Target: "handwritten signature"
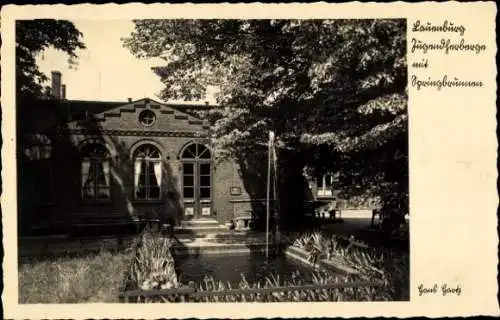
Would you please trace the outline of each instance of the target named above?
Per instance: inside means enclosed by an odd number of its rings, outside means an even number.
[[[451,287],[447,284],[443,284],[440,286],[437,284],[432,285],[434,286],[426,287],[422,284],[418,285],[419,296],[426,295],[430,295],[441,294],[442,296],[453,295],[460,296],[462,292],[462,288],[459,284],[455,286]]]

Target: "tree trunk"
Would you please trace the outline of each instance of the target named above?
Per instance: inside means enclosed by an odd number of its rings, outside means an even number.
[[[278,221],[280,229],[290,230],[294,230],[302,226],[304,219],[304,202],[305,198],[304,191],[304,186],[303,165],[299,158],[291,156],[279,160],[278,174],[279,178],[278,193],[279,206],[278,211]]]

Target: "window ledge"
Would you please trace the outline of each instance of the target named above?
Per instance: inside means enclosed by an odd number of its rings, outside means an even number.
[[[335,197],[333,196],[317,196],[317,199],[321,201],[322,199],[322,201],[326,201],[329,200],[327,201],[335,200]]]
[[[148,200],[144,199],[135,199],[131,201],[136,204],[160,204],[165,202],[165,200],[161,199]]]

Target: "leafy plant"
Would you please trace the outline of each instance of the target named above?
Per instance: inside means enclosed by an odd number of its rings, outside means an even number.
[[[293,242],[293,246],[299,248],[303,250],[308,250],[310,246],[311,239],[311,235],[309,233],[305,233],[305,234],[298,235]]]
[[[389,249],[379,250],[371,248],[364,248],[352,245],[353,237],[351,237],[349,245],[342,245],[337,236],[334,235],[328,236],[318,232],[306,233],[298,236],[292,244],[308,252],[308,258],[312,263],[316,263],[321,259],[325,259],[337,262],[358,271],[357,279],[368,280],[381,280],[385,282],[385,287],[384,291],[394,299],[407,299],[408,294],[404,288],[408,288],[409,284],[409,258],[408,254],[403,252]],[[365,290],[373,290],[369,288]]]
[[[131,281],[139,288],[143,290],[160,289],[166,289],[178,286],[178,281],[174,265],[174,261],[170,250],[173,240],[162,236],[161,233],[148,229],[142,234],[140,243],[137,252],[135,261],[130,269]]]
[[[249,293],[233,292],[223,295],[207,295],[188,298],[188,302],[301,302],[324,301],[386,301],[391,300],[391,296],[387,292],[374,287],[356,287],[354,288],[324,289],[301,289],[286,291],[277,291],[257,293]],[[235,289],[264,288],[272,288],[298,286],[305,284],[298,272],[290,280],[280,281],[279,275],[271,275],[257,282],[249,283],[243,275],[237,287],[233,288],[229,282],[226,283],[215,279],[212,277],[207,277],[200,283],[196,286],[197,292],[217,292]],[[317,272],[313,274],[313,284],[317,284],[321,285],[335,283],[347,283],[357,280],[353,277],[348,277],[322,272]],[[143,302],[178,301],[182,300],[165,297],[144,299]]]

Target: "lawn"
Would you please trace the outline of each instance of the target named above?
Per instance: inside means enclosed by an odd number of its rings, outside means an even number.
[[[19,262],[19,303],[71,303],[94,302],[118,302],[118,293],[122,288],[133,258],[133,252],[114,252],[101,250],[97,253],[90,253],[84,256],[66,256],[50,258],[22,258]]]

